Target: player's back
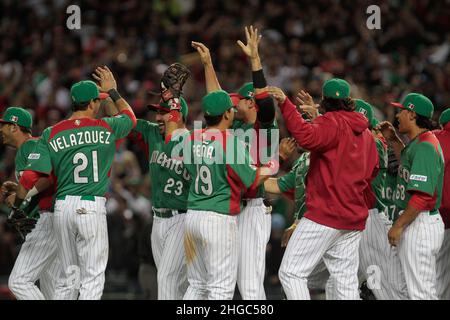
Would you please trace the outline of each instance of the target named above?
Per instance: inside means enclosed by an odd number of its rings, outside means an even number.
[[[48,173],[53,169],[57,180],[57,198],[68,195],[87,196],[104,196],[107,190],[110,171],[116,149],[116,141],[127,135],[133,126],[133,122],[127,114],[122,114],[110,118],[94,119],[86,118],[65,120],[44,131],[37,147],[36,158],[30,165],[32,170]]]
[[[192,133],[185,149],[183,161],[192,178],[188,199],[188,209],[196,210],[213,211],[220,213],[233,215],[238,214],[241,210],[241,197],[244,191],[255,181],[256,175],[256,169],[250,166],[251,160],[249,154],[245,150],[244,145],[234,136],[224,131],[212,130],[199,130]]]

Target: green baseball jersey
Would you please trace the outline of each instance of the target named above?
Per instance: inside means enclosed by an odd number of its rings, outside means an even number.
[[[35,148],[39,138],[31,138],[23,143],[17,150],[15,160],[15,176],[17,181],[19,181],[22,175],[23,171],[25,171],[27,167],[29,156],[33,157],[33,152]],[[27,216],[36,218],[39,217],[39,210],[51,209],[49,208],[40,208],[39,204],[41,195],[36,195],[29,199],[25,200],[21,207],[27,215]]]
[[[377,208],[379,212],[386,212],[386,206],[384,202],[383,196],[386,176],[388,160],[387,146],[379,139],[377,137],[375,140],[378,154],[379,158],[379,171],[377,175],[372,182],[371,186],[376,198],[375,208]]]
[[[256,179],[257,175],[257,171],[256,167],[251,165],[252,161],[248,151],[240,140],[229,132],[221,132],[217,130],[204,129],[202,130],[196,130],[185,140],[185,144],[183,150],[183,161],[192,178],[188,199],[188,209],[204,211],[212,211],[227,215],[235,215],[241,212],[242,206],[241,198],[244,190],[252,186]]]
[[[160,133],[158,124],[139,119],[136,126],[130,134],[130,138],[138,143],[148,157],[149,163],[149,170],[152,192],[151,198],[152,204],[155,208],[164,208],[180,210],[187,210],[187,200],[189,192],[190,176],[182,161],[181,157],[174,156],[177,146],[183,146],[183,140],[185,136],[189,135],[189,130],[181,130],[176,132],[166,144],[163,136]],[[181,154],[178,151],[177,155]]]
[[[304,152],[297,160],[289,173],[277,179],[278,186],[280,190],[284,193],[294,191],[295,206],[295,210],[294,217],[296,220],[302,218],[307,209],[305,201],[305,190],[306,186],[305,183],[307,173],[308,173],[310,161],[310,152]]]
[[[391,174],[388,171],[386,174],[385,182],[383,190],[383,203],[385,204],[386,208],[385,212],[387,216],[390,220],[394,222],[398,217],[398,213],[396,209],[395,201],[394,196],[397,185],[397,175]]]
[[[116,116],[99,119],[92,119],[88,118],[64,120],[52,127],[47,128],[43,133],[36,147],[33,158],[28,165],[28,169],[48,174],[53,171],[57,179],[57,186],[56,197],[60,198],[67,195],[80,196],[104,196],[108,188],[110,172],[118,140],[127,136],[133,126],[133,121],[127,113],[123,113]]]
[[[402,151],[401,156],[397,179],[397,185],[394,197],[397,212],[405,209],[411,197],[411,192],[416,191],[432,196],[435,201],[434,208],[430,211],[435,212],[440,207],[441,201],[444,170],[444,160],[442,151],[439,142],[432,132],[427,131],[411,141]]]
[[[270,157],[274,155],[271,148],[272,144],[271,143],[272,139],[278,140],[278,126],[275,118],[274,121],[270,123],[262,123],[257,120],[254,124],[249,124],[243,121],[239,120],[234,121],[231,129],[235,130],[235,135],[239,137],[244,142],[250,153],[251,158],[255,160],[257,166],[263,165],[268,163]],[[261,198],[265,196],[264,186],[261,185],[254,188],[250,189],[245,193],[244,198]],[[261,159],[261,155],[263,155],[268,159]],[[239,129],[243,131],[243,135],[239,133]],[[276,132],[277,136],[274,136],[274,132]]]

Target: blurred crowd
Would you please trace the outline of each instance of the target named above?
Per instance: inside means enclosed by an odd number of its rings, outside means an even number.
[[[260,51],[268,84],[280,87],[293,98],[301,89],[307,90],[315,99],[319,100],[323,81],[333,76],[344,78],[352,84],[352,97],[365,99],[375,106],[377,118],[393,120],[393,110],[387,107],[389,102],[399,99],[411,91],[421,92],[430,98],[435,106],[435,120],[450,101],[450,0],[392,0],[388,1],[342,0],[246,0],[207,1],[191,0],[154,0],[150,1],[122,0],[101,1],[97,0],[72,1],[60,0],[2,0],[0,6],[0,114],[8,106],[16,105],[28,108],[34,115],[34,134],[39,135],[43,129],[60,121],[70,113],[71,103],[69,90],[72,83],[89,77],[97,65],[108,65],[118,80],[119,93],[125,96],[139,118],[153,119],[145,106],[160,99],[151,92],[158,91],[161,74],[169,64],[178,61],[188,65],[192,74],[183,91],[189,106],[188,128],[196,120],[202,120],[199,101],[205,92],[202,64],[190,44],[192,40],[203,42],[210,48],[220,83],[225,90],[232,92],[252,78],[249,65],[235,41],[244,38],[243,26],[252,24],[262,31]],[[126,292],[132,297],[143,293],[138,280],[139,264],[152,264],[147,230],[151,227],[150,200],[151,191],[146,158],[138,147],[125,140],[116,156],[108,199],[108,222],[111,255],[108,266],[105,293]],[[273,231],[268,249],[267,286],[273,288],[275,297],[279,283],[276,274],[282,255],[280,244],[281,231],[291,222],[292,204],[281,197],[274,200]],[[5,213],[0,218],[0,283],[7,279],[20,243],[15,234],[4,225]],[[0,146],[0,181],[13,180],[14,150]],[[81,30],[68,30],[66,7],[75,3],[81,7]],[[368,30],[366,7],[376,3],[381,9],[381,30]],[[280,118],[280,137],[288,135]],[[284,166],[281,174],[289,170],[290,160]]]

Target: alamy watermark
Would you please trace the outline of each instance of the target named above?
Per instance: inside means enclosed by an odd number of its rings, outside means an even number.
[[[369,16],[366,21],[366,25],[369,30],[380,30],[381,28],[381,10],[379,6],[377,5],[371,5],[367,7],[366,12]]]
[[[194,121],[194,130],[188,134],[184,139],[180,139],[173,148],[169,158],[181,161],[185,164],[206,165],[218,164],[241,165],[246,164],[255,166],[270,163],[278,165],[279,153],[279,129],[229,129],[225,131],[221,131],[217,129],[202,129],[202,122]],[[187,135],[186,131],[181,129],[174,132],[171,136],[176,137],[182,135]],[[278,168],[271,168],[278,172]],[[163,158],[160,162],[164,162]]]
[[[69,30],[77,30],[81,29],[81,10],[79,6],[77,5],[71,5],[67,7],[66,12],[69,15],[66,21],[66,25]]]

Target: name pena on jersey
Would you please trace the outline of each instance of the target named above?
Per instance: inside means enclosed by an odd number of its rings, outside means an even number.
[[[213,159],[214,150],[214,146],[208,146],[196,144],[195,143],[192,147],[192,150],[195,157],[202,158]]]
[[[181,175],[182,175],[185,180],[190,180],[190,176],[182,161],[168,157],[165,152],[161,152],[157,150],[155,150],[152,154],[150,161],[150,164],[154,164],[154,163],[158,164],[162,167],[164,167],[175,172],[176,174]]]
[[[81,145],[90,144],[99,144],[97,143],[108,145],[110,144],[110,139],[111,133],[106,131],[97,131],[94,130],[90,131],[86,131],[74,133],[69,134],[67,138],[65,136],[61,136],[53,140],[49,141],[49,143],[52,148],[56,153],[61,150],[72,147]]]

